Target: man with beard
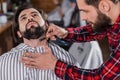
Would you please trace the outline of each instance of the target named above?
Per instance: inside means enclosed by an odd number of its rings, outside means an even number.
[[[45,13],[43,11],[36,8],[31,5],[29,5],[25,4],[20,7],[19,7],[17,11],[16,10],[15,18],[13,26],[13,30],[15,37],[16,35],[16,40],[21,44],[19,44],[10,51],[6,53],[1,56],[0,57],[0,80],[62,80],[56,76],[53,70],[48,69],[44,70],[38,69],[28,68],[21,63],[20,60],[21,55],[28,54],[25,52],[34,52],[31,57],[33,58],[38,56],[34,56],[34,54],[39,55],[40,53],[45,54],[49,52],[53,53],[54,56],[59,59],[69,64],[74,65],[79,67],[79,65],[73,57],[67,52],[63,49],[58,46],[50,41],[48,41],[45,39],[46,31],[48,26],[47,25],[47,17]],[[46,54],[46,56],[44,59],[44,60],[50,57],[47,56]],[[36,68],[39,68],[39,66],[36,66]],[[51,65],[52,66],[50,62],[49,65]],[[29,63],[28,61],[28,63],[25,64],[29,64]],[[35,68],[35,65],[31,65],[34,66]],[[47,49],[44,48],[48,47],[47,48]],[[37,58],[36,61],[38,61]],[[31,63],[33,63],[34,62],[30,62]],[[27,60],[27,57],[26,58]]]
[[[120,35],[120,0],[76,0],[77,2],[78,7],[81,12],[81,17],[82,19],[87,21],[89,25],[85,26],[86,27],[74,28],[69,28],[65,29],[58,27],[54,25],[51,25],[48,30],[47,38],[52,38],[50,39],[56,38],[53,36],[57,36],[57,37],[66,39],[70,41],[84,42],[88,41],[97,40],[102,38],[105,36],[109,37],[108,38],[109,47],[111,51],[111,53],[109,57],[99,68],[91,70],[92,69],[82,69],[72,65],[70,65],[58,59],[58,60],[54,57],[49,55],[51,55],[51,52],[50,52],[45,55],[43,54],[39,55],[39,59],[42,61],[36,64],[36,63],[33,65],[39,65],[39,67],[45,69],[49,68],[55,71],[55,74],[62,79],[65,78],[65,80],[110,80],[117,80],[120,75]],[[50,57],[48,58],[53,57],[48,61],[47,59],[43,61],[43,60],[46,55],[47,55]],[[52,66],[51,66],[47,64],[51,62]],[[45,63],[43,64],[41,66],[41,63]],[[29,67],[31,66],[29,65],[28,65]],[[29,59],[31,59],[30,57]]]

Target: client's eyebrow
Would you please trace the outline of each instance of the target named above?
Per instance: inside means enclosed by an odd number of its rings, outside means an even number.
[[[32,12],[30,13],[32,14],[37,13],[39,12],[34,11]],[[21,18],[25,16],[27,15],[25,14],[24,14],[19,17]]]
[[[21,18],[25,16],[27,15],[25,14],[24,14],[19,17]]]
[[[34,11],[32,12],[30,13],[32,14],[37,13],[39,12]]]

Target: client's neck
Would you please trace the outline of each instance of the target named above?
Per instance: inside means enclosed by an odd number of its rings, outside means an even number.
[[[41,41],[40,39],[32,39],[30,40],[24,39],[24,43],[32,47],[37,47],[42,46],[47,44],[47,40],[45,39]]]

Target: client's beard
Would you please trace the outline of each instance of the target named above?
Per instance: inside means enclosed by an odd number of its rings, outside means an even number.
[[[102,32],[105,31],[111,27],[110,25],[111,23],[111,19],[107,16],[106,15],[101,13],[102,12],[98,12],[98,16],[96,21],[93,27],[94,31],[98,32]]]
[[[46,31],[41,27],[39,26],[35,27],[33,25],[30,29],[26,29],[25,33],[24,31],[22,35],[24,36],[23,37],[29,40],[32,39],[37,39],[44,35]]]

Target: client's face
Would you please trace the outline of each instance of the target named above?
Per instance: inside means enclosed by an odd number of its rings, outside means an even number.
[[[46,29],[45,22],[42,17],[40,13],[35,9],[33,8],[28,8],[30,9],[26,9],[21,12],[18,19],[19,23],[19,26],[20,32],[22,36],[23,37],[27,39],[37,39],[44,35],[45,35]]]

